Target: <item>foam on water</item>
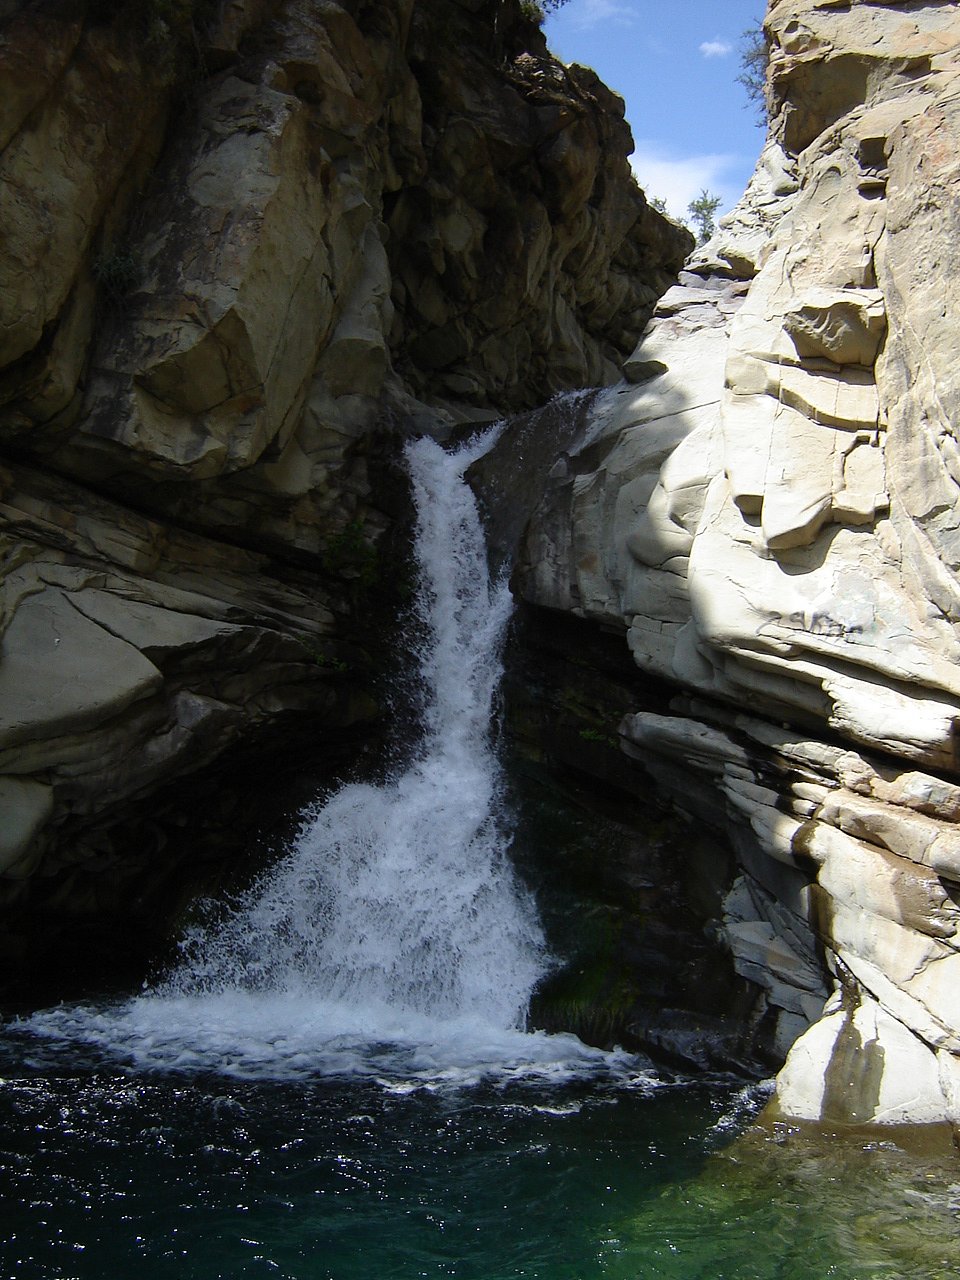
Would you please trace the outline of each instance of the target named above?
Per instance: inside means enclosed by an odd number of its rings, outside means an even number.
[[[443,1020],[385,1007],[348,1008],[310,997],[234,991],[206,995],[164,996],[149,994],[118,1005],[66,1006],[33,1016],[27,1026],[50,1047],[81,1044],[88,1050],[88,1065],[192,1073],[211,1071],[238,1079],[294,1079],[317,1076],[356,1077],[373,1080],[394,1092],[468,1086],[484,1080],[521,1080],[557,1086],[578,1079],[598,1077],[633,1086],[653,1084],[652,1078],[625,1052],[608,1053],[586,1046],[575,1037],[501,1028],[470,1017]]]
[[[252,888],[223,922],[187,934],[181,962],[162,983],[132,1000],[108,1006],[66,1006],[34,1015],[20,1027],[47,1042],[78,1043],[140,1069],[211,1070],[235,1076],[290,1078],[308,1074],[361,1075],[400,1088],[469,1083],[482,1077],[525,1075],[559,1081],[581,1074],[639,1078],[628,1055],[600,1053],[568,1035],[527,1034],[522,1029],[530,995],[547,964],[544,941],[533,904],[511,871],[497,757],[490,743],[491,706],[501,674],[501,649],[511,604],[506,583],[489,581],[482,527],[464,472],[489,444],[489,438],[449,454],[427,438],[408,445],[407,456],[418,514],[415,546],[419,575],[416,609],[423,740],[409,767],[382,785],[353,784],[306,814],[288,855]]]

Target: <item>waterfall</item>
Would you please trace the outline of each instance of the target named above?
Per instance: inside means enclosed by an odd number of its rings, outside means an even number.
[[[468,1016],[502,1028],[522,1026],[531,989],[543,969],[543,943],[533,906],[512,875],[501,813],[499,768],[489,740],[491,706],[501,674],[501,648],[511,606],[507,585],[489,582],[483,533],[475,501],[462,473],[484,448],[475,442],[450,455],[430,439],[420,439],[406,449],[418,516],[416,529],[418,662],[423,741],[410,767],[381,785],[349,784],[324,805],[306,815],[289,856],[247,895],[239,910],[217,931],[196,933],[185,941],[185,961],[162,988],[163,995],[234,990],[317,996],[358,1016],[383,1009],[444,1019]]]
[[[407,458],[418,513],[415,538],[418,584],[412,632],[417,647],[422,739],[408,766],[380,784],[353,783],[305,813],[287,855],[256,882],[221,921],[188,932],[179,963],[161,983],[122,1003],[62,1006],[20,1021],[18,1031],[33,1037],[143,1070],[205,1071],[273,1079],[321,1075],[361,1075],[396,1089],[466,1083],[493,1075],[557,1080],[597,1073],[633,1076],[634,1059],[589,1048],[572,1036],[523,1031],[529,996],[546,966],[545,945],[533,902],[512,871],[500,768],[490,738],[491,710],[501,673],[501,652],[511,604],[506,582],[490,582],[481,521],[464,472],[488,447],[482,439],[449,454],[429,438],[409,444]]]

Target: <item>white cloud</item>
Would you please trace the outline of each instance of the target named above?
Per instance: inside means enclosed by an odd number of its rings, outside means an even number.
[[[729,171],[742,168],[742,159],[736,155],[719,153],[687,156],[672,155],[656,144],[642,140],[637,143],[631,164],[638,181],[649,199],[662,198],[669,212],[675,217],[685,221],[689,218],[687,207],[704,189],[721,197],[718,218],[735,204],[742,193],[742,187]]]
[[[702,42],[698,47],[702,55],[707,58],[720,58],[725,57],[733,51],[733,45],[719,38],[715,38],[714,40]]]
[[[580,30],[590,29],[602,23],[614,21],[621,25],[628,25],[634,22],[636,16],[630,5],[619,0],[578,0],[571,7],[569,13],[571,25]]]

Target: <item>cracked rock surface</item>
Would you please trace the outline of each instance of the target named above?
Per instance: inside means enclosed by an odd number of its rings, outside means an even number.
[[[956,5],[869,0],[772,0],[768,7],[770,132],[746,196],[664,297],[617,385],[605,393],[527,530],[519,586],[529,603],[568,611],[621,632],[639,669],[675,688],[670,716],[633,708],[621,727],[623,748],[689,812],[727,831],[741,861],[741,877],[727,899],[724,929],[739,972],[756,981],[790,1051],[776,1101],[785,1115],[834,1122],[960,1122],[960,983],[958,830],[960,617],[957,542],[958,497],[957,291],[960,16]],[[711,809],[692,795],[705,783],[715,798]]]

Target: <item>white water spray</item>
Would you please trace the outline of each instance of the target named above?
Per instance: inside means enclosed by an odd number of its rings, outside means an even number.
[[[463,472],[487,447],[480,441],[449,455],[427,438],[406,449],[418,515],[415,547],[419,573],[417,608],[424,736],[415,760],[403,773],[381,785],[349,784],[325,804],[307,812],[289,854],[248,892],[225,923],[187,935],[182,962],[158,988],[117,1007],[72,1006],[35,1015],[23,1025],[38,1036],[88,1043],[144,1066],[275,1077],[313,1073],[359,1073],[408,1086],[445,1080],[460,1083],[494,1072],[559,1078],[614,1066],[612,1057],[586,1047],[575,1038],[522,1032],[529,996],[546,963],[543,938],[532,902],[513,876],[502,814],[500,772],[489,738],[492,703],[501,674],[501,651],[511,603],[506,583],[489,581],[482,526]]]
[[[169,995],[231,990],[314,995],[359,1012],[371,1006],[439,1018],[470,1016],[501,1028],[521,1025],[530,991],[542,968],[542,939],[532,906],[516,886],[506,855],[506,840],[498,816],[499,771],[488,740],[491,704],[501,674],[500,653],[511,606],[507,586],[489,583],[480,520],[462,472],[480,451],[476,445],[452,455],[427,438],[407,447],[418,515],[415,546],[419,572],[417,614],[424,638],[419,659],[425,736],[417,758],[403,774],[382,785],[349,785],[305,819],[290,856],[247,896],[240,911],[219,930],[187,940],[188,961],[163,987]]]

